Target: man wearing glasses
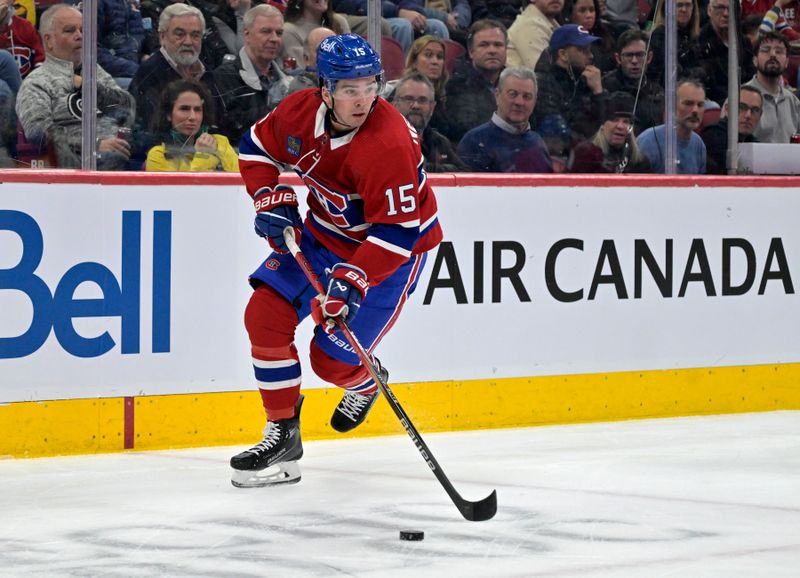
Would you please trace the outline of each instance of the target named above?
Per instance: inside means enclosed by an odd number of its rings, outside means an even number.
[[[762,142],[779,143],[789,143],[792,135],[800,132],[800,101],[793,93],[783,86],[782,76],[787,67],[789,42],[783,35],[777,32],[770,32],[760,37],[756,45],[756,55],[753,59],[756,69],[756,74],[746,85],[758,89],[763,97],[763,111],[760,123],[755,132],[755,136]]]
[[[726,155],[728,147],[728,120],[729,108],[727,100],[723,106],[719,122],[708,126],[702,132],[702,139],[706,146],[707,154],[706,174],[728,174],[727,169],[728,165]],[[753,135],[761,120],[763,98],[758,90],[751,86],[742,86],[740,90],[738,112],[738,142],[759,142]]]
[[[395,107],[416,130],[419,137],[424,160],[424,167],[427,172],[461,172],[471,170],[461,160],[449,140],[435,129],[428,126],[436,106],[433,86],[428,78],[418,72],[414,72],[402,78],[396,87],[394,94],[393,103]]]
[[[711,100],[721,105],[727,97],[728,73],[728,28],[731,20],[729,0],[710,0],[707,9],[709,18],[708,22],[701,30],[695,54],[695,60],[705,73],[704,84],[706,88],[706,97]],[[752,52],[740,34],[738,52],[740,69],[742,78],[749,78],[753,73]]]
[[[644,31],[632,28],[621,34],[617,42],[617,51],[614,56],[618,64],[618,68],[605,74],[602,79],[602,85],[606,93],[625,92],[638,99],[636,103],[634,119],[634,131],[637,135],[645,129],[662,123],[664,108],[664,91],[661,85],[648,79],[647,69],[653,57],[653,53],[647,51],[647,35]]]
[[[199,59],[205,27],[205,20],[201,12],[197,8],[176,2],[164,9],[159,19],[158,27],[161,46],[160,50],[142,63],[133,78],[129,90],[136,100],[136,126],[138,149],[145,152],[153,143],[145,137],[146,127],[153,116],[163,88],[173,80],[190,79],[198,81],[205,85],[211,95],[216,96],[217,92],[212,75]]]

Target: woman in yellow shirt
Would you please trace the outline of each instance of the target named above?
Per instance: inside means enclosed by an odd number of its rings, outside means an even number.
[[[162,143],[150,149],[147,155],[145,166],[146,171],[170,171],[175,172],[198,171],[215,171],[238,172],[238,155],[225,136],[217,134],[208,134],[207,123],[212,121],[212,103],[207,91],[201,84],[190,80],[176,80],[167,85],[162,92],[154,128],[157,134],[161,135]]]

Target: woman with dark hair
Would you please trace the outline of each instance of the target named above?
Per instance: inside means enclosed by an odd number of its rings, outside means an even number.
[[[154,133],[163,141],[148,151],[145,167],[146,171],[170,171],[174,172],[199,171],[215,171],[238,172],[238,156],[225,136],[208,133],[209,126],[213,121],[213,107],[211,99],[206,89],[196,81],[181,79],[169,83],[162,92],[156,116],[153,122]]]
[[[698,67],[699,63],[693,61],[693,51],[698,42],[701,26],[701,15],[698,0],[675,0],[675,12],[677,24],[677,61],[678,65],[677,78],[688,76],[693,68]],[[664,0],[658,0],[658,9],[655,16],[650,36],[650,49],[653,53],[653,58],[647,69],[647,76],[662,85],[664,84],[665,40],[665,28],[664,24],[665,14]]]
[[[602,14],[599,0],[565,0],[564,7],[562,11],[562,24],[575,24],[583,27],[592,35],[602,39],[591,45],[593,56],[593,65],[600,69],[602,73],[615,69],[617,64],[614,58],[615,42],[613,35],[605,26],[601,19]]]
[[[347,20],[344,16],[333,11],[332,4],[329,0],[289,0],[284,15],[285,22],[284,26],[283,43],[284,67],[287,71],[292,69],[292,64],[302,68],[305,42],[308,35],[314,28],[323,27],[331,29],[338,35],[350,33],[351,30]]]

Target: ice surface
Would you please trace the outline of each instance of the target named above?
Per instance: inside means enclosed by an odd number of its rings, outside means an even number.
[[[800,411],[424,435],[425,440],[462,496],[480,500],[496,487],[499,510],[494,520],[477,523],[464,521],[407,437],[306,442],[300,484],[275,488],[237,489],[230,485],[227,459],[242,448],[212,448],[26,460],[0,460],[0,576],[69,576],[402,577],[425,578],[577,576],[646,577],[684,576],[757,577],[798,576],[800,565]],[[401,529],[424,530],[423,542],[399,541]]]

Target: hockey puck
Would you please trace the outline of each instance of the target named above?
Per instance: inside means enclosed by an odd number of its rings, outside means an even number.
[[[404,530],[400,532],[400,539],[406,541],[422,541],[424,538],[424,532],[415,530]]]

